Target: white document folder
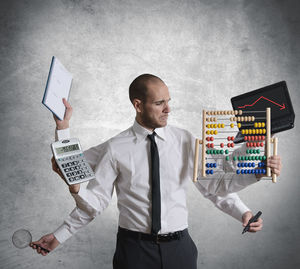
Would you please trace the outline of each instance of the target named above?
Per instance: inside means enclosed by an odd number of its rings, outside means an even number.
[[[72,79],[72,75],[62,64],[55,56],[53,56],[48,77],[44,94],[42,102],[47,108],[61,120],[63,120],[65,112],[65,107],[62,100],[64,98],[68,101],[69,94],[71,87]]]

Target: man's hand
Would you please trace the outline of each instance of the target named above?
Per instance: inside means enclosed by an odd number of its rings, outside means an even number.
[[[68,183],[67,183],[65,178],[64,177],[57,164],[54,157],[51,158],[52,166],[52,170],[55,172],[62,178],[69,187],[69,190],[70,192],[75,194],[79,192],[80,188],[80,184],[78,184],[68,185]]]
[[[276,156],[272,156],[268,158],[267,162],[267,166],[271,168],[272,172],[276,174],[279,178],[282,167],[281,159],[279,155],[274,155]]]
[[[54,119],[56,123],[56,127],[58,131],[59,130],[69,128],[69,122],[71,118],[72,114],[72,108],[70,104],[69,104],[65,98],[63,98],[63,102],[66,108],[65,115],[63,120],[60,120],[53,114]]]
[[[258,231],[262,230],[263,224],[263,220],[260,218],[259,217],[257,221],[250,224],[250,228],[248,232],[250,232],[254,233]],[[243,226],[246,227],[249,221],[253,216],[252,212],[248,211],[244,213],[242,217]]]
[[[53,233],[45,235],[38,240],[30,243],[30,247],[32,247],[32,249],[36,249],[38,253],[44,256],[45,256],[49,253],[42,249],[41,248],[41,247],[48,250],[49,252],[53,250],[60,244],[58,240],[55,237]]]

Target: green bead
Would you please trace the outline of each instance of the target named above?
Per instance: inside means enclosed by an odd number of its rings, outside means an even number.
[[[249,153],[252,154],[253,152],[252,148],[251,150],[250,148]]]
[[[244,160],[244,156],[241,156],[241,160]]]
[[[254,153],[252,154],[256,154],[256,150],[254,148],[252,152]]]
[[[262,160],[263,158],[263,156],[259,156],[259,160]]]
[[[233,156],[233,160],[236,161],[237,159],[237,157],[235,156]]]
[[[259,160],[259,156],[255,156],[255,160]]]
[[[241,160],[241,156],[238,156],[238,160]]]
[[[248,160],[248,156],[243,157],[246,159],[244,160]]]
[[[225,154],[228,154],[229,152],[229,150],[227,148],[225,151]]]
[[[262,158],[262,160],[266,160],[266,156],[264,155]]]
[[[256,156],[252,156],[252,160],[255,160]]]
[[[248,150],[247,148],[246,153],[249,154],[249,149]]]
[[[224,154],[224,150],[220,150],[220,154]]]
[[[229,156],[226,156],[226,161],[229,161]]]
[[[260,149],[257,149],[257,154],[260,154]]]
[[[213,150],[213,154],[216,154],[216,150]]]
[[[210,154],[210,150],[206,150],[206,154]]]

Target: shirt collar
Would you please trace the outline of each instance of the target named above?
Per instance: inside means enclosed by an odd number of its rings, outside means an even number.
[[[133,126],[133,130],[136,136],[138,141],[139,141],[146,138],[149,134],[153,134],[152,133],[151,131],[147,129],[142,126],[135,120]],[[160,127],[162,128],[157,128],[154,130],[157,135],[157,137],[161,138],[162,140],[166,140],[166,135],[165,131],[166,127]]]

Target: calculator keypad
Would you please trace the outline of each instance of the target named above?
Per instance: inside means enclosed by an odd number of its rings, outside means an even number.
[[[73,182],[85,179],[85,178],[89,178],[94,177],[94,174],[90,167],[86,161],[83,154],[81,154],[83,153],[75,155],[61,158],[58,158],[58,162],[60,165],[62,169],[64,174],[68,179],[68,181]]]

